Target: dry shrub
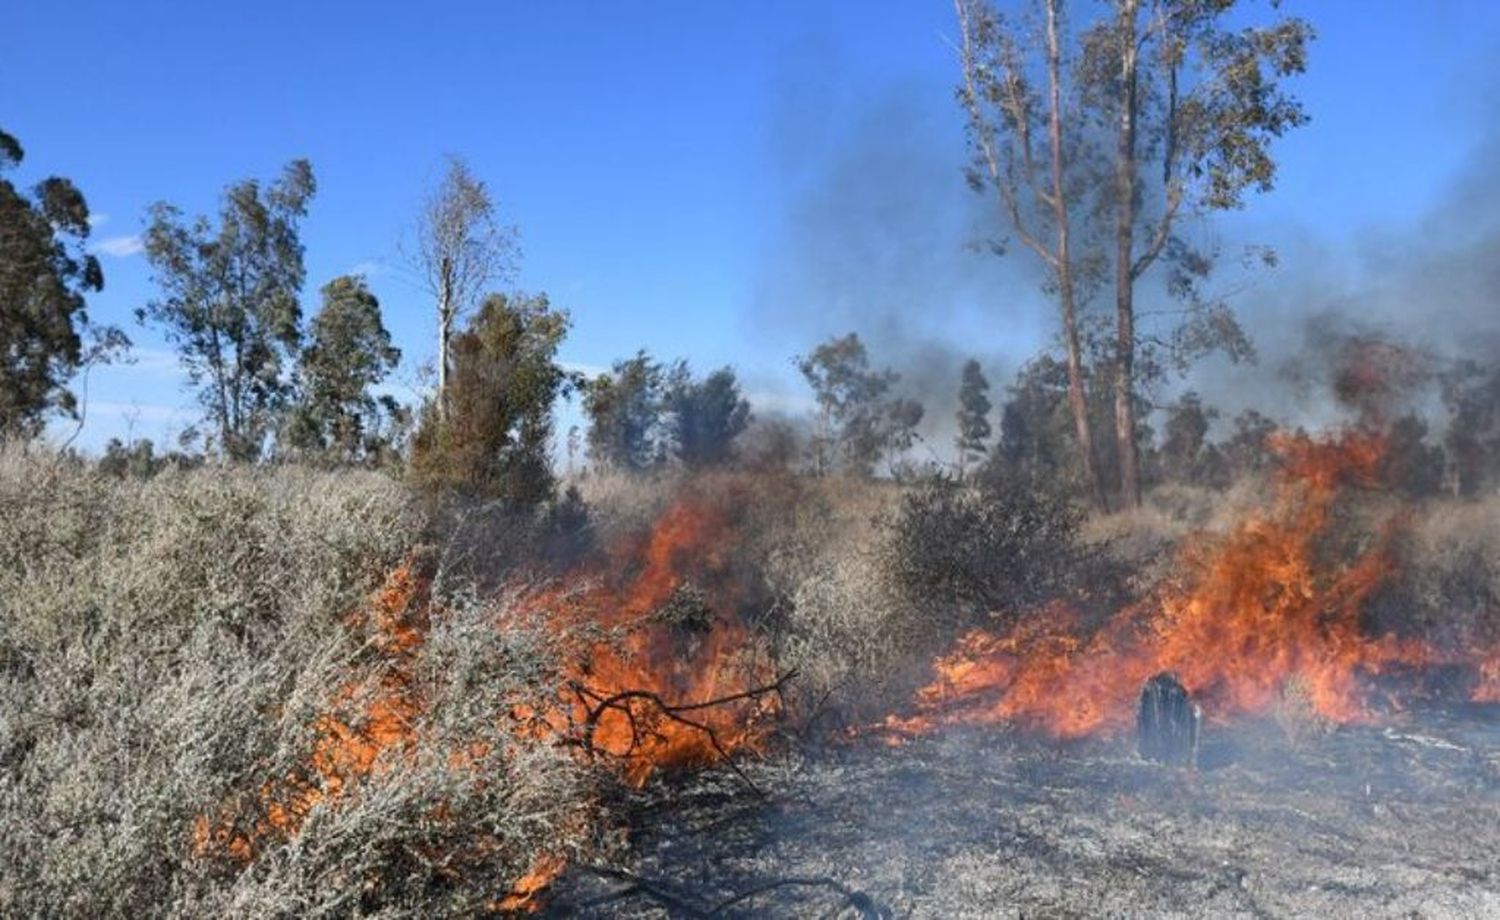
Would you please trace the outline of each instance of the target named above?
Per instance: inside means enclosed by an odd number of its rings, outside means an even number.
[[[798,676],[787,694],[793,721],[802,726],[839,724],[873,714],[889,697],[893,668],[907,652],[899,639],[913,618],[879,566],[878,550],[884,536],[877,519],[900,498],[900,488],[891,483],[841,476],[817,478],[781,473],[755,476],[755,504],[746,523],[747,550],[757,558],[766,583],[769,608],[764,619],[782,670],[795,670]]]
[[[1302,678],[1295,675],[1286,681],[1272,708],[1272,716],[1293,748],[1297,748],[1310,739],[1326,734],[1332,730],[1335,723],[1319,713],[1314,705],[1309,688]]]
[[[601,525],[601,537],[607,541],[623,533],[637,532],[648,528],[679,492],[685,475],[675,470],[664,470],[656,473],[636,474],[608,469],[592,469],[567,482],[578,490],[582,500],[595,514]]]
[[[905,494],[899,513],[888,522],[890,536],[882,564],[914,601],[944,613],[944,625],[955,631],[995,617],[1012,618],[1055,598],[1113,597],[1117,592],[1115,567],[1100,547],[1081,539],[1082,512],[1065,497],[1043,490],[986,482],[970,486],[935,477]]]
[[[525,634],[494,629],[493,611],[465,610],[435,625],[414,677],[436,704],[424,710],[421,736],[433,740],[390,764],[338,807],[315,806],[300,834],[268,844],[251,867],[194,852],[194,822],[305,766],[317,740],[315,725],[342,687],[378,679],[382,665],[347,616],[420,537],[423,521],[402,486],[376,473],[221,469],[164,472],[148,482],[96,474],[47,450],[0,449],[0,916],[236,915],[287,916],[322,911],[418,915],[469,910],[472,889],[455,887],[482,852],[483,891],[493,896],[543,845],[565,840],[580,782],[577,769],[554,753],[507,743],[493,717],[499,696],[537,683],[546,657]],[[482,784],[448,760],[459,737],[491,741]],[[436,821],[440,804],[460,820]]]
[[[1140,596],[1179,573],[1178,555],[1184,540],[1196,534],[1219,534],[1230,530],[1255,508],[1268,507],[1271,497],[1267,482],[1262,477],[1243,477],[1225,491],[1177,483],[1163,484],[1146,493],[1141,507],[1088,516],[1082,523],[1078,535],[1086,543],[1102,547],[1126,576],[1131,593]]]
[[[1404,545],[1408,610],[1404,611],[1412,626],[1450,648],[1463,648],[1477,641],[1500,641],[1500,494],[1473,500],[1454,499],[1428,504],[1414,521]]]
[[[543,633],[519,627],[496,628],[505,618],[505,603],[450,604],[437,612],[410,670],[409,692],[421,705],[406,730],[410,741],[381,751],[370,771],[332,797],[316,803],[294,835],[267,848],[216,900],[215,911],[241,916],[381,914],[419,916],[469,916],[492,909],[502,894],[541,862],[572,857],[592,826],[594,778],[563,748],[520,735],[505,716],[515,704],[550,699],[558,684],[554,650]]]
[[[797,672],[797,679],[789,695],[794,717],[802,726],[856,723],[884,712],[909,688],[902,682],[910,668],[920,661],[910,640],[920,627],[920,611],[908,603],[880,565],[880,556],[869,543],[848,539],[813,547],[790,548],[774,556],[767,574],[785,602],[777,623],[776,644],[780,666]]]

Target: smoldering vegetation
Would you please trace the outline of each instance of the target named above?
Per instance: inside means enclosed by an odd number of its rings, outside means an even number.
[[[1271,721],[1209,733],[1200,770],[1187,774],[1144,763],[1125,745],[1091,743],[1061,750],[1011,732],[962,730],[896,748],[844,747],[754,768],[759,784],[776,792],[754,801],[730,784],[703,780],[634,802],[638,830],[630,872],[580,874],[564,883],[554,913],[624,917],[675,916],[1015,917],[1076,916],[1245,917],[1331,915],[1461,917],[1489,915],[1500,901],[1489,849],[1496,843],[1500,746],[1495,730],[1468,715],[1424,717],[1420,727],[1353,728],[1291,747]]]

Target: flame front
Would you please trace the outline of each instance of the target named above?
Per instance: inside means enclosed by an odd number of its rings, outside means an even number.
[[[657,769],[708,764],[746,750],[759,750],[779,710],[779,697],[761,691],[773,672],[736,611],[740,593],[727,554],[734,544],[730,515],[719,503],[685,498],[666,509],[646,535],[622,540],[598,565],[570,573],[556,589],[535,593],[506,615],[547,631],[564,651],[562,678],[554,696],[519,701],[507,712],[495,712],[523,743],[560,743],[616,765],[625,780],[638,787]],[[357,782],[423,742],[417,728],[428,703],[415,692],[410,676],[423,650],[433,610],[427,578],[410,559],[397,568],[354,619],[369,618],[374,648],[385,664],[377,687],[352,683],[339,689],[314,724],[315,740],[309,764],[289,776],[268,780],[252,793],[195,822],[190,843],[199,856],[222,855],[242,864],[255,860],[267,842],[294,837],[313,806],[357,794]],[[494,908],[507,913],[539,907],[541,894],[567,864],[560,853],[543,852]],[[706,591],[700,620],[685,626],[661,617],[661,607],[689,587]],[[452,751],[448,762],[461,767],[489,753],[482,749]],[[593,587],[568,591],[580,582]]]
[[[1373,676],[1443,664],[1467,664],[1479,674],[1473,699],[1500,697],[1500,655],[1482,663],[1441,651],[1420,639],[1365,635],[1360,620],[1366,602],[1394,571],[1390,539],[1400,521],[1391,521],[1376,545],[1342,566],[1326,562],[1320,540],[1327,534],[1335,500],[1347,484],[1372,484],[1385,447],[1381,436],[1357,431],[1324,442],[1302,435],[1277,437],[1274,445],[1283,462],[1277,500],[1271,512],[1250,517],[1225,537],[1189,539],[1181,564],[1186,576],[1145,602],[1122,610],[1093,632],[1083,628],[1078,615],[1061,602],[1031,613],[1005,634],[974,629],[935,664],[936,678],[917,694],[914,716],[889,718],[887,727],[899,733],[922,732],[944,723],[1012,723],[1064,739],[1119,732],[1130,724],[1139,687],[1154,674],[1172,671],[1216,719],[1267,711],[1291,683],[1303,688],[1318,715],[1339,723],[1372,721],[1380,703],[1399,707],[1401,699],[1378,691]]]
[[[728,503],[683,498],[669,507],[642,541],[626,541],[611,554],[610,571],[586,573],[593,587],[577,595],[546,593],[530,605],[542,610],[550,630],[567,636],[602,629],[613,632],[611,639],[574,641],[557,705],[531,715],[561,734],[582,735],[592,750],[619,759],[630,782],[638,787],[657,769],[708,764],[740,751],[759,751],[779,708],[779,696],[755,692],[774,682],[774,668],[737,613],[742,589],[730,563],[737,539]],[[661,617],[662,608],[684,591],[701,592],[702,619],[686,625]],[[706,704],[733,697],[732,703]]]

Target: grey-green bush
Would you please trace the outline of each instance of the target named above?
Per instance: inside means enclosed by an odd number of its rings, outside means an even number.
[[[349,614],[422,537],[423,519],[402,485],[370,471],[314,472],[293,468],[166,470],[148,481],[104,475],[41,448],[0,447],[0,916],[283,916],[356,912],[389,916],[468,912],[477,896],[501,893],[578,806],[579,769],[559,753],[508,744],[494,716],[497,697],[546,678],[536,636],[494,628],[495,610],[457,604],[435,624],[413,673],[426,699],[420,745],[332,807],[316,806],[294,839],[271,841],[249,869],[230,860],[194,855],[193,822],[306,765],[319,717],[342,686],[377,680],[383,664]],[[413,856],[482,837],[491,848],[481,884],[455,887],[450,880],[470,875],[459,845],[449,867]],[[492,743],[489,784],[476,784],[448,758],[457,737]],[[435,821],[433,804],[448,801],[460,820]]]

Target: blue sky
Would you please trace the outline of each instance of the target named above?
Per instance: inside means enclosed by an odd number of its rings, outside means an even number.
[[[687,356],[699,369],[734,363],[764,406],[795,405],[802,397],[788,358],[827,335],[868,326],[873,342],[916,354],[979,352],[999,377],[1051,334],[1034,285],[1009,269],[997,273],[961,245],[975,204],[961,184],[962,124],[953,104],[952,6],[947,0],[710,2],[194,3],[11,2],[0,31],[0,124],[27,148],[23,182],[54,173],[72,177],[102,220],[93,233],[106,269],[107,290],[90,300],[92,317],[124,326],[137,344],[137,364],[94,373],[82,446],[127,433],[160,439],[191,421],[195,410],[165,342],[130,316],[151,294],[148,265],[132,244],[150,202],[166,198],[191,213],[212,212],[222,186],[244,176],[272,177],[292,157],[310,158],[320,186],[305,227],[309,311],[323,282],[348,271],[367,272],[406,359],[395,389],[414,395],[417,366],[432,357],[430,307],[402,268],[396,247],[446,153],[460,154],[487,180],[523,239],[522,290],[546,291],[575,317],[564,359],[594,368],[646,346],[661,357]],[[1266,236],[1341,256],[1351,241],[1420,222],[1454,183],[1491,127],[1500,3],[1453,0],[1287,0],[1283,9],[1308,17],[1318,30],[1309,73],[1296,87],[1314,121],[1278,147],[1283,167],[1277,190],[1224,222],[1225,233]]]

